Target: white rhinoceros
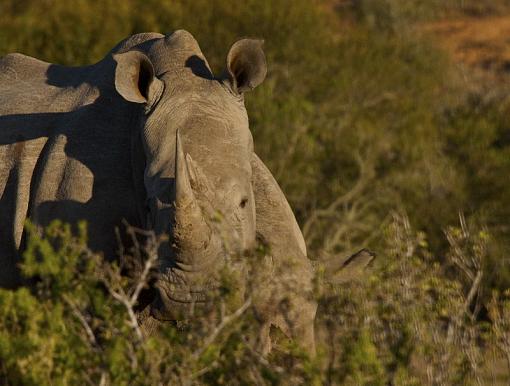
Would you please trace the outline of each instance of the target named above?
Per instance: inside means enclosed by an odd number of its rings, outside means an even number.
[[[213,212],[220,212],[230,240],[229,247],[240,253],[253,247],[257,234],[270,245],[273,263],[279,265],[288,255],[292,255],[291,290],[293,309],[283,316],[278,308],[260,305],[263,324],[262,341],[267,337],[270,324],[277,324],[310,350],[314,350],[313,324],[316,305],[311,295],[313,271],[307,256],[303,238],[292,212],[282,192],[268,170],[254,152],[243,95],[261,83],[266,75],[266,63],[261,40],[245,39],[237,41],[228,52],[224,74],[220,77],[214,77],[196,41],[190,33],[180,30],[168,35],[153,33],[137,34],[122,41],[98,63],[83,67],[66,67],[47,63],[19,54],[10,54],[0,59],[0,255],[1,261],[0,286],[15,287],[23,283],[17,266],[23,245],[24,222],[27,218],[41,226],[56,218],[72,223],[82,219],[88,221],[89,248],[113,257],[118,244],[113,230],[123,221],[170,236],[170,241],[161,245],[159,253],[158,295],[151,307],[151,316],[160,320],[173,320],[193,303],[203,299],[201,284],[224,253],[224,238],[211,224],[207,217]],[[274,304],[283,296],[272,293],[265,297]]]

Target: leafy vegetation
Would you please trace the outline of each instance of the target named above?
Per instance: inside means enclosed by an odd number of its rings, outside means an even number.
[[[163,1],[5,0],[0,3],[0,55],[17,51],[51,62],[81,66],[101,59],[118,41],[136,32],[188,30],[196,37],[217,75],[222,69],[227,49],[240,36],[264,37],[269,69],[265,83],[246,98],[256,150],[281,184],[301,224],[312,260],[323,254],[346,254],[365,246],[377,252],[379,261],[363,281],[339,287],[318,283],[319,312],[317,328],[321,350],[317,359],[310,360],[282,338],[279,349],[267,360],[256,355],[253,344],[257,324],[243,300],[225,299],[203,313],[213,315],[192,326],[161,326],[154,337],[140,339],[127,306],[110,292],[130,294],[136,289],[136,279],[120,278],[119,266],[107,264],[84,247],[85,235],[72,236],[69,228],[53,224],[41,239],[33,229],[23,270],[36,284],[34,290],[0,291],[0,371],[7,384],[74,384],[78,382],[122,384],[403,384],[507,384],[510,374],[509,338],[510,232],[508,225],[510,157],[507,86],[500,81],[487,84],[461,71],[431,37],[420,32],[421,23],[447,17],[499,15],[509,11],[505,1],[440,1],[372,0],[334,1],[283,0]],[[204,345],[219,321],[220,304],[227,304],[231,316],[240,309],[244,311],[223,329],[214,341]],[[448,228],[457,222],[462,212],[460,227]],[[236,280],[228,280],[226,286],[236,286]]]
[[[427,246],[426,234],[412,230],[407,217],[395,215],[385,231],[385,261],[374,266],[363,279],[350,284],[334,285],[318,280],[315,294],[320,304],[316,328],[319,353],[313,359],[276,330],[272,335],[276,345],[267,359],[257,352],[257,338],[260,326],[251,302],[260,290],[260,277],[267,274],[260,262],[260,254],[238,260],[250,273],[244,296],[240,298],[239,266],[233,271],[228,263],[221,275],[221,284],[211,303],[196,310],[196,320],[176,324],[164,323],[156,325],[149,337],[139,330],[144,319],[133,315],[140,291],[150,279],[149,270],[156,259],[157,241],[150,238],[145,245],[144,269],[138,270],[139,274],[129,278],[121,274],[123,264],[107,262],[87,249],[85,227],[81,227],[78,236],[73,236],[70,226],[54,222],[42,234],[33,226],[28,226],[29,242],[22,268],[28,278],[38,278],[32,289],[0,290],[0,375],[8,385],[69,385],[78,383],[124,385],[164,384],[169,385],[240,385],[257,384],[288,385],[303,384],[358,385],[481,384],[508,380],[510,344],[508,332],[510,302],[509,293],[494,293],[487,307],[491,322],[480,322],[481,302],[478,293],[490,237],[486,230],[469,227],[461,216],[460,226],[447,228],[446,236],[449,246],[446,265],[437,263]]]

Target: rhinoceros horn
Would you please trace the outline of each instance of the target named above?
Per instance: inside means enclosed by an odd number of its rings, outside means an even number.
[[[221,241],[219,235],[211,228],[194,191],[205,185],[205,181],[198,181],[199,178],[204,178],[203,173],[198,172],[194,163],[189,154],[185,156],[179,132],[177,130],[176,139],[175,182],[175,215],[174,240],[176,251],[176,263],[179,268],[185,271],[195,271],[211,262],[221,249]]]

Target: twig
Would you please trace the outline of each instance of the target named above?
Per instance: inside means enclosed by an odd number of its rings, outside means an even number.
[[[107,384],[107,374],[104,372],[102,372],[100,381],[99,385],[102,386],[106,386]]]
[[[153,239],[150,244],[150,249],[149,256],[145,262],[144,267],[135,287],[130,296],[125,292],[121,285],[120,286],[119,290],[114,290],[108,280],[104,280],[106,286],[111,296],[122,304],[125,308],[127,310],[131,326],[135,332],[140,342],[143,341],[143,337],[134,308],[138,299],[140,293],[147,283],[147,279],[150,271],[157,261],[158,257],[156,252],[157,248],[156,247],[157,244]]]
[[[130,299],[130,303],[134,306],[142,289],[147,283],[147,278],[152,267],[154,266],[158,259],[157,253],[153,250],[146,261],[144,267],[137,284],[134,290],[131,295]]]
[[[139,341],[143,341],[143,335],[139,326],[137,318],[135,313],[133,309],[133,304],[131,304],[130,299],[122,289],[120,292],[115,291],[108,286],[109,293],[126,308],[130,320],[130,324],[133,329],[138,337]]]
[[[287,164],[291,158],[295,153],[297,145],[301,137],[306,134],[309,130],[309,126],[303,125],[295,129],[293,134],[289,141],[285,155],[281,157],[281,161],[276,174],[278,181],[286,169]]]
[[[466,297],[462,313],[469,312],[469,307],[477,293],[479,289],[483,275],[483,271],[479,270],[476,274],[475,278],[472,283],[471,287]],[[447,332],[447,336],[446,343],[449,344],[453,341],[453,332],[454,326],[458,323],[457,319],[461,316],[459,315],[453,319],[449,321]]]
[[[73,313],[77,318],[80,322],[85,331],[89,341],[94,348],[100,348],[98,344],[92,329],[79,309],[76,305],[67,295],[63,294],[62,296],[64,301],[69,305]]]
[[[218,367],[218,363],[217,361],[213,361],[211,364],[197,371],[190,376],[191,379],[195,379],[205,374],[213,369]]]
[[[244,336],[242,339],[249,351],[252,355],[259,363],[267,368],[271,368],[275,371],[280,374],[284,373],[284,369],[282,367],[278,366],[271,366],[271,363],[261,354],[252,348],[248,341]]]
[[[198,359],[203,352],[210,346],[226,326],[238,318],[251,306],[252,302],[251,296],[249,297],[242,306],[229,316],[225,316],[218,326],[214,330],[211,335],[206,338],[203,345],[192,354],[194,359]]]
[[[360,170],[359,177],[354,186],[345,194],[339,196],[325,208],[321,209],[316,209],[305,223],[303,227],[303,234],[306,240],[307,239],[313,226],[317,220],[321,217],[334,215],[340,205],[347,203],[354,199],[359,194],[362,192],[372,178],[374,173],[372,165],[367,165],[366,159],[364,161],[358,153],[356,157]]]

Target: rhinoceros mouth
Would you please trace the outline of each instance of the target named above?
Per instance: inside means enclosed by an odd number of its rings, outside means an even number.
[[[161,281],[156,284],[158,295],[152,304],[151,309],[151,315],[155,318],[162,321],[167,321],[186,320],[193,314],[195,307],[206,304],[210,299],[207,295],[207,291],[203,290],[194,289],[189,286],[172,284],[166,281]]]
[[[211,292],[218,288],[218,284],[213,282],[212,278],[204,274],[201,270],[186,272],[173,268],[168,268],[158,275],[155,286],[163,297],[173,301],[182,303],[203,302],[207,301],[208,296]]]
[[[176,285],[171,283],[164,282],[156,284],[156,286],[159,290],[160,294],[166,299],[173,302],[184,303],[202,303],[207,301],[206,291],[194,289],[190,286]]]

